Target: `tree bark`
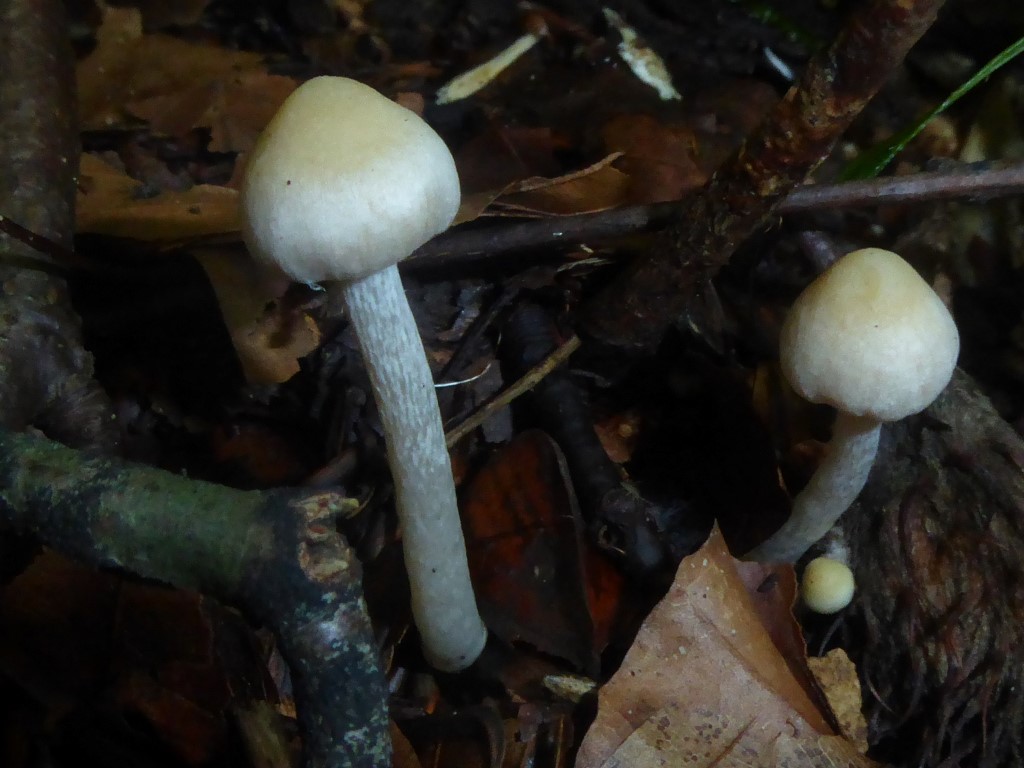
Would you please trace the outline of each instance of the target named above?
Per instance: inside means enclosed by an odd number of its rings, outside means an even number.
[[[63,5],[59,0],[0,0],[0,119],[0,215],[33,232],[70,250],[74,231],[74,201],[79,150],[75,110],[75,76]],[[66,283],[59,274],[63,267],[0,229],[0,404],[0,425],[19,430],[33,424],[66,444],[115,451],[119,438],[108,398],[93,378],[93,357],[83,348],[79,320],[69,303]]]
[[[968,376],[958,371],[949,387],[926,412],[884,428],[878,457],[866,488],[842,519],[859,588],[848,627],[855,633],[848,647],[861,649],[855,658],[863,680],[872,741],[881,749],[878,757],[903,764],[996,766],[1020,764],[1024,758],[1024,648],[1019,637],[1024,618],[1024,441],[997,413]]]

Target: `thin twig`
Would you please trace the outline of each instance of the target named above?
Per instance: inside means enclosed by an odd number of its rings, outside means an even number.
[[[509,252],[598,241],[654,230],[667,225],[682,201],[672,201],[563,216],[523,220],[498,219],[475,227],[454,229],[433,239],[416,251],[412,258],[402,265],[405,270],[429,269],[449,264],[480,262]],[[946,170],[831,184],[809,184],[795,189],[778,205],[779,214],[797,214],[823,210],[896,204],[918,204],[957,199],[985,200],[998,197],[1024,194],[1024,163],[995,164],[977,163]]]
[[[952,171],[928,172],[847,182],[835,184],[807,185],[797,188],[779,205],[778,212],[785,214],[839,208],[871,206],[904,203],[918,203],[957,199],[986,199],[1024,193],[1024,163],[995,164],[989,163],[960,166]]]
[[[561,364],[580,347],[580,339],[574,335],[566,341],[541,362],[507,388],[501,392],[461,423],[446,433],[446,444],[450,448],[493,415],[509,405],[514,400],[524,394]]]

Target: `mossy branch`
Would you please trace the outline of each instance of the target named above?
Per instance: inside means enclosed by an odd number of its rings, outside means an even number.
[[[263,492],[240,491],[121,461],[85,455],[44,438],[0,429],[0,527],[33,536],[52,549],[90,564],[128,571],[136,575],[203,592],[233,605],[273,630],[291,669],[307,765],[311,768],[390,765],[390,752],[385,689],[376,646],[362,596],[360,563],[336,529],[335,519],[347,501],[335,492],[300,490]]]

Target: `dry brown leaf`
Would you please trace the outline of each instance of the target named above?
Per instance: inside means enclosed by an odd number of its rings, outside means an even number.
[[[240,229],[236,189],[210,185],[198,185],[184,192],[161,192],[155,196],[145,197],[145,186],[93,155],[84,154],[81,159],[76,207],[76,230],[80,233],[102,234],[151,242],[174,243],[205,236],[237,233]]]
[[[121,107],[127,97],[127,84],[135,67],[139,44],[142,37],[142,15],[136,8],[103,8],[103,20],[97,32],[96,47],[93,52],[79,63],[77,68],[78,106],[79,119],[82,130],[112,128],[121,124],[124,116]]]
[[[669,593],[648,617],[615,677],[600,690],[598,716],[582,742],[577,764],[581,768],[628,765],[632,768],[670,765],[765,766],[871,765],[843,740],[834,738],[828,724],[769,639],[717,528],[700,551],[682,561]]]
[[[234,251],[208,249],[193,253],[206,272],[214,289],[222,315],[247,380],[253,383],[280,383],[288,380],[299,370],[298,359],[313,351],[320,342],[319,331],[313,319],[307,313],[286,311],[279,302],[273,304],[259,273],[247,255]]]
[[[639,768],[673,766],[692,768],[866,768],[876,765],[860,755],[851,743],[840,736],[811,735],[795,737],[785,732],[778,733],[773,741],[767,742],[757,724],[705,709],[692,709],[674,702],[657,713],[639,727],[603,766],[603,768]]]
[[[297,86],[293,79],[266,74],[261,55],[191,42],[160,34],[143,35],[141,15],[136,8],[104,8],[96,49],[79,64],[77,74],[81,122],[85,131],[123,127],[133,116],[148,119],[154,131],[180,136],[197,127],[209,127],[213,132],[213,151],[246,151],[282,101]]]
[[[242,71],[227,78],[218,78],[169,93],[133,101],[126,106],[131,113],[148,121],[154,131],[174,136],[183,136],[196,127],[208,127],[211,131],[210,150],[216,152],[244,152],[251,149],[260,133],[287,97],[299,84],[291,78],[273,75],[261,70]]]
[[[785,660],[792,675],[820,710],[828,711],[828,701],[807,665],[807,649],[801,629],[793,614],[793,607],[796,601],[798,589],[796,574],[792,565],[737,561],[736,566],[759,617],[773,644]]]
[[[867,723],[862,711],[862,694],[856,667],[842,648],[835,648],[825,656],[809,658],[807,663],[823,691],[839,723],[842,733],[849,739],[859,752],[866,753],[868,748],[867,733]]]
[[[623,204],[629,182],[629,178],[611,164],[620,157],[620,153],[614,153],[587,167],[554,178],[531,177],[514,182],[499,189],[465,195],[454,223],[455,225],[470,221],[485,213],[491,214],[512,213],[516,215],[537,216],[566,215],[604,210]]]
[[[505,191],[495,202],[504,206],[532,213],[564,215],[604,210],[623,204],[629,180],[626,175],[611,165],[620,155],[614,153],[587,167],[553,179],[539,178],[529,178],[517,183]]]
[[[469,565],[482,615],[491,631],[507,642],[524,642],[549,654],[572,661],[579,670],[596,670],[600,650],[587,591],[590,578],[587,554],[581,534],[583,526],[564,458],[556,443],[544,431],[526,430],[495,454],[465,488],[461,504],[469,555]],[[621,595],[621,584],[608,584],[605,598],[615,604]]]
[[[664,123],[649,115],[622,115],[611,120],[601,131],[607,151],[619,153],[622,157],[616,165],[629,177],[628,202],[637,204],[676,200],[704,183],[708,174],[698,166],[696,159],[697,137],[688,125]]]

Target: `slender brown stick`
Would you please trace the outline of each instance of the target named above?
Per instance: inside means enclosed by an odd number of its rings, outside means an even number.
[[[480,227],[454,229],[426,243],[402,267],[406,270],[429,269],[444,265],[482,262],[510,252],[598,241],[657,229],[668,225],[683,201],[672,201],[563,216],[511,221],[499,219]],[[778,205],[777,214],[792,214],[851,207],[869,207],[891,204],[917,204],[956,199],[984,200],[998,197],[1024,194],[1024,163],[979,163],[946,170],[831,184],[808,184],[795,189]]]
[[[528,391],[567,359],[581,345],[578,336],[573,336],[561,345],[542,361],[484,405],[469,417],[446,433],[446,444],[451,447],[493,415],[509,405],[514,400]]]
[[[980,163],[975,166],[967,165],[944,171],[934,171],[832,184],[806,185],[793,190],[778,206],[777,213],[788,214],[849,207],[860,207],[907,203],[920,203],[959,199],[985,199],[1003,196],[1024,194],[1024,163],[1010,163],[1004,164]]]
[[[943,0],[875,0],[856,7],[834,44],[811,59],[799,83],[791,89],[738,151],[698,193],[684,200],[669,228],[650,251],[636,260],[622,276],[591,300],[581,317],[583,328],[597,340],[622,348],[646,349],[657,343],[681,312],[696,286],[710,279],[731,257],[736,248],[771,219],[782,200],[813,171],[935,18]]]

